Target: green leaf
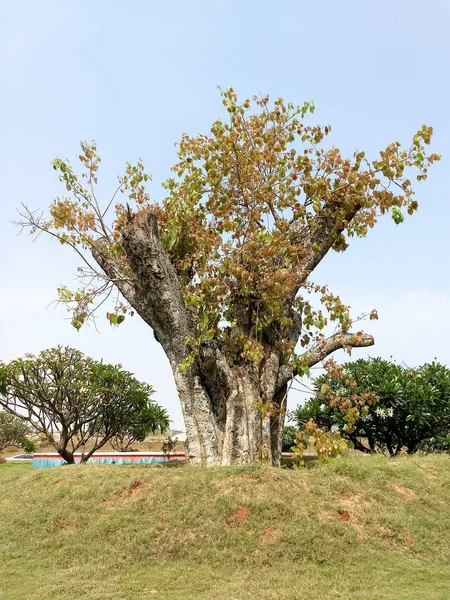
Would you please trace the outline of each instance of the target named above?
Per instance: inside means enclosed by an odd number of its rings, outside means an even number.
[[[177,240],[176,236],[172,234],[169,234],[167,238],[167,245],[168,249],[171,249],[175,244]]]
[[[125,320],[125,316],[113,313],[107,313],[107,317],[111,324],[116,326],[120,324]]]
[[[75,318],[71,321],[71,325],[78,331],[80,330],[83,324],[83,320],[76,318]]]
[[[394,206],[392,209],[392,218],[397,225],[403,222],[404,220],[404,216],[400,209],[399,208]]]
[[[114,244],[111,248],[109,252],[110,256],[113,257],[122,256],[126,255],[126,252],[124,248],[119,244]]]

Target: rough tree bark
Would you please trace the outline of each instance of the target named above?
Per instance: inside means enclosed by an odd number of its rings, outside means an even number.
[[[103,251],[100,241],[93,253],[96,261],[111,279],[119,280],[118,287],[136,311],[153,330],[156,340],[162,345],[171,365],[180,400],[186,428],[188,457],[192,464],[219,465],[263,463],[279,465],[281,456],[281,437],[284,421],[288,384],[296,374],[289,365],[284,364],[283,357],[275,347],[266,346],[266,360],[261,364],[234,364],[214,340],[203,345],[193,365],[185,372],[178,366],[187,358],[189,351],[185,342],[187,337],[195,334],[193,314],[185,305],[184,296],[177,273],[161,245],[156,216],[145,211],[136,214],[124,228],[122,243],[126,251],[129,271],[126,277]],[[356,335],[341,332],[315,345],[305,356],[308,365],[313,366],[335,350],[348,346],[370,346],[374,339],[366,334]],[[259,410],[258,406],[274,403],[282,410],[266,412]],[[316,254],[305,267],[305,279],[319,259]],[[324,256],[336,238],[329,237],[328,242],[321,245]],[[292,335],[294,342],[298,339],[301,329],[300,325]],[[310,247],[315,240],[308,239]]]

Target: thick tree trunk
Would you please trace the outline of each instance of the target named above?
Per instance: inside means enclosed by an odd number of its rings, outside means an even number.
[[[142,317],[152,328],[156,338],[162,346],[170,362],[177,388],[185,421],[189,459],[192,464],[219,465],[265,463],[278,465],[281,454],[282,415],[266,412],[273,402],[283,400],[286,384],[278,382],[279,366],[279,354],[268,349],[266,363],[258,366],[249,363],[237,365],[227,359],[214,342],[202,346],[199,356],[193,365],[184,371],[180,367],[191,351],[186,344],[186,337],[197,335],[192,313],[185,307],[184,296],[177,273],[161,246],[155,215],[138,214],[123,232],[123,242],[135,282],[132,294],[126,288],[122,291]],[[107,268],[99,252],[95,257],[103,268]]]
[[[216,465],[234,465],[260,464],[279,465],[281,457],[281,436],[284,422],[285,394],[280,391],[269,398],[264,395],[257,369],[248,365],[225,369],[225,373],[217,374],[218,378],[215,382],[210,381],[193,369],[188,372],[181,372],[177,365],[173,370],[183,412],[187,435],[187,454],[191,464]]]
[[[362,444],[362,443],[355,435],[351,436],[349,436],[350,441],[353,443],[355,451],[356,450],[361,451],[361,452],[370,454],[371,450]]]
[[[295,375],[293,368],[286,364],[280,351],[268,344],[264,349],[265,360],[259,365],[237,360],[229,356],[226,349],[212,341],[203,343],[194,363],[185,371],[181,366],[191,353],[185,339],[198,336],[194,315],[185,303],[185,293],[181,283],[182,275],[177,272],[161,244],[156,215],[142,210],[131,218],[122,231],[122,243],[126,253],[127,267],[111,258],[102,240],[98,241],[93,252],[96,261],[153,331],[156,339],[162,346],[170,362],[179,394],[186,427],[188,456],[191,464],[218,465],[242,465],[260,463],[272,465],[280,464],[282,431],[284,423],[287,385]],[[350,346],[366,346],[374,343],[370,335],[341,332],[316,343],[304,356],[306,366],[312,366],[337,349]],[[301,318],[293,309],[287,308],[293,323],[292,330],[285,335],[295,344],[301,332]],[[237,325],[245,336],[250,334],[248,313],[244,319],[237,319]]]

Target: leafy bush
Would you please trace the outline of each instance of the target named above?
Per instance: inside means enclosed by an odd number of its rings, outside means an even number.
[[[35,451],[35,444],[26,437],[33,433],[32,430],[25,421],[14,415],[4,412],[0,412],[0,451],[9,446],[14,446],[22,448],[25,452],[30,453]]]
[[[172,453],[175,449],[178,441],[177,437],[173,438],[172,436],[168,435],[168,436],[164,441],[162,445],[162,451],[164,454],[168,454]]]
[[[419,450],[426,452],[445,452],[450,453],[450,434],[446,436],[439,436],[435,438],[431,438],[420,443],[419,446]]]
[[[291,452],[292,447],[297,443],[296,437],[298,429],[294,426],[284,426],[282,434],[282,452]]]
[[[298,428],[305,428],[310,419],[321,427],[340,434],[345,438],[352,441],[356,449],[368,452],[385,449],[392,455],[398,454],[404,446],[409,454],[423,448],[429,451],[448,448],[450,432],[450,369],[435,362],[412,369],[378,358],[347,363],[333,374],[328,373],[317,378],[314,384],[316,395],[295,411]]]
[[[6,370],[3,365],[0,365],[0,392],[1,394],[5,394],[7,389],[8,381],[8,375]]]

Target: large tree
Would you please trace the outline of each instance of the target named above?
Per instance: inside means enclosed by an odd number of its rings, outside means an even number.
[[[92,454],[117,435],[129,434],[139,427],[144,419],[148,422],[155,414],[151,409],[153,388],[147,384],[137,381],[132,374],[116,366],[96,361],[72,348],[59,346],[34,355],[30,354],[12,361],[5,367],[7,382],[5,389],[0,394],[0,406],[12,415],[30,424],[34,431],[44,435],[69,465],[75,463],[74,452],[81,451],[81,461],[86,462]],[[150,430],[159,429],[160,422],[154,422],[149,425]]]
[[[397,224],[403,220],[403,210],[411,214],[418,209],[408,172],[415,171],[417,180],[426,179],[428,166],[440,156],[424,152],[433,132],[425,125],[414,136],[411,146],[404,151],[396,141],[388,146],[370,163],[362,150],[345,159],[337,148],[322,144],[331,128],[307,124],[307,114],[314,111],[311,102],[297,108],[279,98],[271,105],[267,96],[239,102],[233,89],[221,93],[229,119],[216,121],[207,135],[182,135],[173,176],[163,184],[167,195],[161,203],[152,203],[144,185],[149,179],[141,160],[135,165],[128,164],[111,199],[103,204],[97,196],[96,187],[100,160],[95,143],[81,143],[82,177],[78,177],[68,160],[57,159],[52,163],[69,195],[52,202],[49,217],[24,209],[22,223],[34,233],[43,230],[77,252],[82,262],[78,272],[84,284],[78,291],[59,288],[59,299],[73,308],[73,325],[79,329],[114,290],[119,293],[106,315],[114,326],[128,315],[137,312],[153,330],[171,364],[185,419],[189,457],[192,463],[215,464],[248,464],[259,460],[278,465],[288,386],[293,379],[338,349],[373,345],[373,337],[353,328],[348,308],[327,287],[313,283],[311,274],[330,250],[344,251],[351,236],[365,236],[381,214],[390,213]],[[128,195],[128,203],[117,201],[120,191]],[[322,309],[314,308],[314,294],[322,302]],[[326,335],[329,322],[336,327]]]

